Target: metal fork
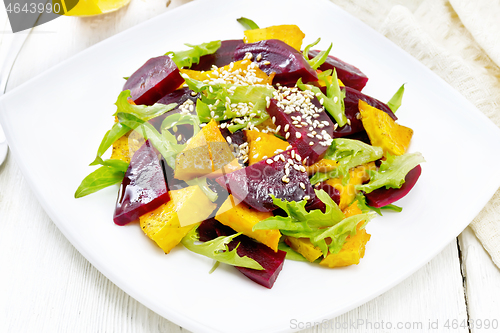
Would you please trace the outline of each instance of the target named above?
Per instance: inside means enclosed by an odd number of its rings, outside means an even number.
[[[2,40],[0,51],[0,98],[5,93],[7,82],[14,64],[24,44],[32,29],[14,34],[5,34]],[[1,126],[0,127],[0,165],[2,165],[6,158],[8,150],[8,146],[5,135]]]

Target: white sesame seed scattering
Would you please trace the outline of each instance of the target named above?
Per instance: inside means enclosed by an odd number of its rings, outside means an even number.
[[[279,86],[276,92],[274,92],[273,97],[277,102],[277,106],[281,108],[285,114],[289,114],[293,126],[298,130],[294,133],[299,140],[304,134],[311,138],[315,138],[322,141],[318,142],[323,146],[330,146],[334,139],[325,131],[326,135],[322,134],[318,136],[316,130],[322,130],[332,124],[326,120],[320,121],[316,119],[320,117],[321,113],[325,111],[324,107],[318,107],[312,102],[318,94],[315,95],[311,90],[300,91],[296,86],[291,88],[287,87]],[[284,129],[286,140],[291,136],[287,133],[290,129],[290,124],[286,123]],[[276,132],[279,132],[281,126],[277,126]],[[320,104],[323,104],[324,100],[320,99]],[[311,146],[315,143],[310,144]]]

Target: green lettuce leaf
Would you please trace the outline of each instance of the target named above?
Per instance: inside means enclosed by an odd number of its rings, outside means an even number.
[[[128,167],[128,163],[120,160],[108,159],[109,160],[102,161],[103,165],[91,173],[86,177],[82,181],[75,193],[75,198],[79,198],[98,191],[107,187],[121,182]]]
[[[285,259],[287,259],[297,261],[309,262],[306,258],[299,253],[295,251],[289,246],[285,243],[284,242],[280,242],[278,245],[278,249],[286,252],[286,256]]]
[[[375,216],[374,213],[365,213],[348,217],[333,226],[326,229],[322,229],[320,233],[310,240],[314,244],[319,244],[327,238],[331,238],[331,243],[327,245],[329,253],[338,253],[341,249],[345,242],[348,236],[352,236],[356,234],[356,227],[360,222],[364,221],[362,228]]]
[[[96,156],[95,160],[90,164],[91,166],[95,165],[102,164],[102,156],[109,148],[113,143],[131,130],[131,128],[123,124],[119,123],[115,123],[109,131],[107,131],[99,146]]]
[[[316,45],[320,42],[321,38],[318,38],[316,41],[311,44],[307,45],[303,51],[303,55],[305,59],[314,70],[318,69],[326,60],[333,46],[332,42],[329,47],[326,51],[322,51],[317,54],[314,58],[310,59],[309,58],[308,56],[310,48]]]
[[[143,105],[134,105],[129,103],[128,99],[131,95],[129,90],[125,90],[120,93],[116,102],[117,110],[114,115],[116,116],[119,113],[127,113],[131,114],[144,121],[147,121],[151,119],[159,116],[175,108],[177,105],[176,103],[172,103],[167,105],[157,103],[151,106]]]
[[[371,209],[377,213],[378,215],[383,216],[382,211],[383,210],[391,210],[396,212],[400,212],[404,209],[402,207],[391,204],[381,207],[375,207],[369,206],[370,208]]]
[[[391,110],[395,113],[401,105],[404,92],[404,84],[403,84],[392,97],[387,104]]]
[[[254,225],[253,230],[266,230],[279,229],[283,235],[301,238],[309,238],[313,244],[321,249],[325,256],[328,252],[328,246],[324,238],[319,238],[326,229],[325,228],[331,227],[344,220],[345,216],[338,206],[324,190],[315,190],[316,195],[326,205],[325,213],[318,209],[308,212],[304,209],[307,201],[303,200],[299,202],[282,200],[272,196],[274,204],[285,211],[288,217],[277,216],[273,216],[261,221]]]
[[[196,105],[196,111],[201,122],[207,122],[213,118],[217,120],[225,120],[239,118],[234,124],[227,128],[232,132],[245,127],[250,123],[256,126],[270,117],[266,111],[266,97],[272,98],[274,90],[272,86],[258,85],[211,84],[189,78],[186,74],[183,76],[190,89],[198,93],[202,92],[201,99],[198,99]],[[249,110],[246,114],[242,114],[230,105],[240,103],[244,103],[249,106]],[[244,120],[243,116],[247,116]]]
[[[122,113],[118,113],[117,115],[119,122],[127,126],[135,129],[145,140],[149,140],[165,159],[168,165],[175,170],[175,157],[184,147],[184,145],[177,144],[175,137],[165,130],[163,135],[158,132],[152,125],[130,114]]]
[[[398,156],[387,154],[387,158],[382,163],[378,171],[369,171],[370,175],[370,179],[369,183],[361,185],[357,185],[355,189],[369,193],[376,189],[380,188],[384,186],[387,188],[400,188],[405,181],[405,177],[407,173],[421,163],[425,161],[421,153],[415,152],[417,153],[409,153]]]
[[[325,180],[342,176],[348,176],[348,172],[351,168],[380,159],[383,155],[383,149],[379,147],[369,145],[357,140],[340,138],[338,139],[334,139],[323,158],[325,159],[337,161],[339,165],[336,169],[326,173],[316,173],[311,179],[311,183],[314,184]]]
[[[259,27],[253,20],[243,17],[241,17],[236,20],[246,29],[244,30],[250,30],[259,29]]]
[[[130,131],[134,129],[142,123],[165,113],[175,108],[177,104],[173,103],[168,105],[159,104],[155,104],[151,106],[141,105],[133,105],[127,102],[131,91],[127,90],[120,93],[115,104],[117,106],[117,110],[114,115],[116,116],[120,113],[125,114],[130,114],[133,119],[139,119],[140,123],[137,121],[134,122],[135,127],[128,126],[121,122],[114,123],[112,127],[105,135],[101,142],[97,152],[95,160],[90,165],[96,165],[101,164],[103,155],[113,144],[117,140]]]
[[[332,115],[340,127],[344,126],[347,122],[347,119],[345,115],[345,108],[344,103],[345,91],[341,90],[337,78],[336,72],[334,69],[332,76],[332,80],[331,84],[327,79],[325,82],[327,85],[327,96],[322,93],[321,89],[315,86],[304,84],[300,78],[296,84],[299,89],[303,90],[311,90],[317,97],[319,101],[323,100],[323,105],[326,111]]]
[[[173,52],[174,51],[167,52],[166,55],[172,55],[172,59],[178,68],[190,68],[194,64],[198,64],[201,56],[212,54],[216,52],[221,46],[221,40],[213,41],[207,43],[203,43],[198,45],[184,44],[192,48],[189,50]]]
[[[226,245],[242,233],[239,233],[228,236],[221,236],[209,241],[200,244],[196,244],[199,240],[199,236],[196,228],[194,228],[182,239],[181,243],[189,250],[195,253],[206,256],[219,262],[225,263],[234,266],[245,267],[258,270],[263,270],[263,267],[255,260],[246,256],[240,257],[237,253],[237,247],[230,251]]]

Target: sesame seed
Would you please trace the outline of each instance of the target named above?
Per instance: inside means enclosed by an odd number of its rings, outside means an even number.
[[[338,123],[337,122],[334,126],[333,130],[335,131],[338,127]]]
[[[290,132],[286,132],[285,139],[287,139],[287,141],[290,136]]]
[[[253,158],[256,158],[254,159],[258,158],[259,154],[258,153],[254,155],[253,154]]]
[[[301,136],[302,136],[300,132],[296,132],[296,138],[301,138]]]
[[[181,141],[182,140],[182,136],[180,133],[177,137],[177,141]]]
[[[271,159],[267,159],[266,162],[268,164],[272,164],[273,162],[273,160]]]
[[[302,198],[305,200],[310,200],[310,196],[307,195]]]
[[[309,145],[312,146],[314,145],[314,142],[310,141],[312,142],[309,142]]]
[[[347,123],[350,127],[351,125],[351,121],[348,117],[347,119]]]
[[[295,151],[293,150],[292,149],[291,154],[292,159],[295,158]]]
[[[255,140],[255,142],[257,142],[261,140],[261,137],[257,137]]]
[[[260,61],[262,59],[262,55],[259,53],[256,58],[257,61]]]
[[[288,179],[286,175],[282,177],[282,182],[287,183],[289,183],[290,180]]]
[[[276,132],[279,132],[281,128],[281,125],[278,125],[276,129]]]
[[[226,140],[230,145],[232,142],[232,140],[230,136],[228,136],[227,135]]]
[[[262,157],[262,160],[267,159],[269,157],[266,155]]]
[[[175,134],[178,130],[178,128],[175,124],[173,127],[173,131]]]
[[[295,158],[299,163],[301,160],[301,156],[297,154],[296,153]]]
[[[333,102],[336,103],[337,103],[338,99],[338,98],[336,95],[333,99]]]
[[[300,187],[305,190],[305,184],[302,182],[300,182]]]
[[[279,155],[280,159],[284,162],[285,162],[285,157],[283,155]]]
[[[282,149],[278,149],[273,153],[278,154],[280,153],[284,151]]]
[[[284,128],[284,131],[287,132],[288,132],[289,128],[289,124],[286,124]]]
[[[278,161],[280,159],[279,156],[275,156],[274,159],[274,161]]]
[[[300,166],[296,164],[293,164],[293,168],[298,171],[300,171]]]
[[[274,125],[276,121],[276,117],[274,115],[272,118],[272,122]]]
[[[357,120],[361,119],[361,115],[358,111],[358,113],[356,113],[356,119],[359,119]]]
[[[265,61],[261,64],[265,65],[269,65],[272,63],[269,61]]]

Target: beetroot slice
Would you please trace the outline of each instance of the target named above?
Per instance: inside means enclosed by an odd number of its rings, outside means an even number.
[[[295,84],[300,77],[304,83],[316,81],[318,80],[316,72],[311,67],[308,62],[304,59],[303,55],[292,47],[280,40],[271,39],[261,41],[254,43],[247,43],[239,45],[236,49],[234,55],[234,60],[244,60],[246,53],[252,53],[252,60],[255,60],[262,71],[269,75],[274,71],[276,74],[272,83],[288,84],[291,83]]]
[[[318,137],[318,134],[326,133],[331,138],[334,132],[333,128],[334,124],[325,111],[317,113],[317,118],[309,117],[315,126],[311,125],[307,123],[304,115],[299,111],[294,111],[288,114],[279,106],[279,102],[275,99],[271,99],[267,111],[270,116],[276,118],[275,124],[281,126],[279,131],[281,136],[286,137],[288,131],[290,134],[287,140],[291,145],[297,149],[300,155],[305,161],[305,165],[312,165],[321,159],[325,154],[330,145],[326,139],[322,136]],[[296,125],[293,124],[299,115],[306,125],[305,127],[302,122]],[[315,97],[311,102],[317,107],[322,107]],[[316,134],[309,129],[313,127],[313,131],[317,132]],[[315,127],[320,123],[321,128]]]
[[[344,100],[346,117],[350,120],[350,126],[348,123],[342,127],[338,127],[333,133],[332,137],[337,138],[343,137],[365,131],[362,122],[358,117],[359,111],[358,104],[359,100],[363,100],[368,104],[387,113],[392,119],[397,120],[396,116],[386,104],[374,98],[364,94],[348,86],[341,88],[346,90],[346,95]]]
[[[133,155],[121,185],[114,214],[114,222],[118,225],[124,225],[135,220],[140,216],[148,212],[157,208],[170,200],[167,185],[165,181],[164,174],[155,150],[148,139],[139,150]]]
[[[218,67],[222,67],[229,64],[234,61],[234,53],[237,47],[245,43],[241,39],[239,40],[226,40],[222,41],[219,49],[215,53],[208,55],[201,56],[198,64],[193,64],[190,69],[200,71],[206,71],[211,70],[213,65]]]
[[[363,89],[366,84],[368,80],[368,77],[356,67],[350,64],[345,62],[340,59],[333,56],[329,55],[326,60],[326,61],[318,68],[323,71],[336,69],[337,76],[345,85],[353,88],[359,91]],[[311,50],[308,55],[309,59],[313,58],[321,51],[317,50]]]
[[[271,211],[279,207],[274,205],[270,194],[280,199],[290,201],[301,201],[308,195],[310,200],[314,199],[315,194],[304,167],[298,162],[296,158],[292,158],[292,150],[294,156],[298,154],[296,149],[292,149],[281,153],[271,158],[259,162],[216,179],[219,184],[224,187],[235,197],[258,211],[265,212]],[[285,174],[285,168],[288,164],[289,174],[287,177],[288,181],[286,184],[283,180]],[[272,163],[268,164],[268,160],[272,160]]]
[[[404,184],[399,189],[391,188],[387,189],[383,188],[378,189],[366,194],[365,195],[368,205],[378,208],[388,205],[406,196],[413,187],[421,174],[421,166],[417,165],[414,169],[410,170],[406,176]]]
[[[271,289],[279,273],[282,269],[285,260],[286,252],[279,250],[275,253],[272,249],[265,245],[254,241],[250,238],[244,235],[240,235],[228,244],[228,248],[231,252],[237,245],[238,247],[237,252],[240,257],[246,256],[255,260],[265,269],[263,270],[257,270],[241,267],[236,267],[240,272],[255,282],[267,288]],[[201,241],[201,234],[204,233],[204,237],[207,237],[206,229],[212,228],[218,236],[228,236],[233,234],[236,232],[228,227],[223,225],[214,219],[215,223],[211,221],[204,221],[198,229]],[[209,233],[214,238],[212,232]],[[203,231],[199,231],[201,227]]]
[[[152,105],[162,98],[162,97],[178,88],[184,80],[180,75],[178,68],[169,56],[161,56],[159,57],[149,59],[145,64],[132,74],[125,84],[123,90],[130,90],[132,98],[137,105]]]

